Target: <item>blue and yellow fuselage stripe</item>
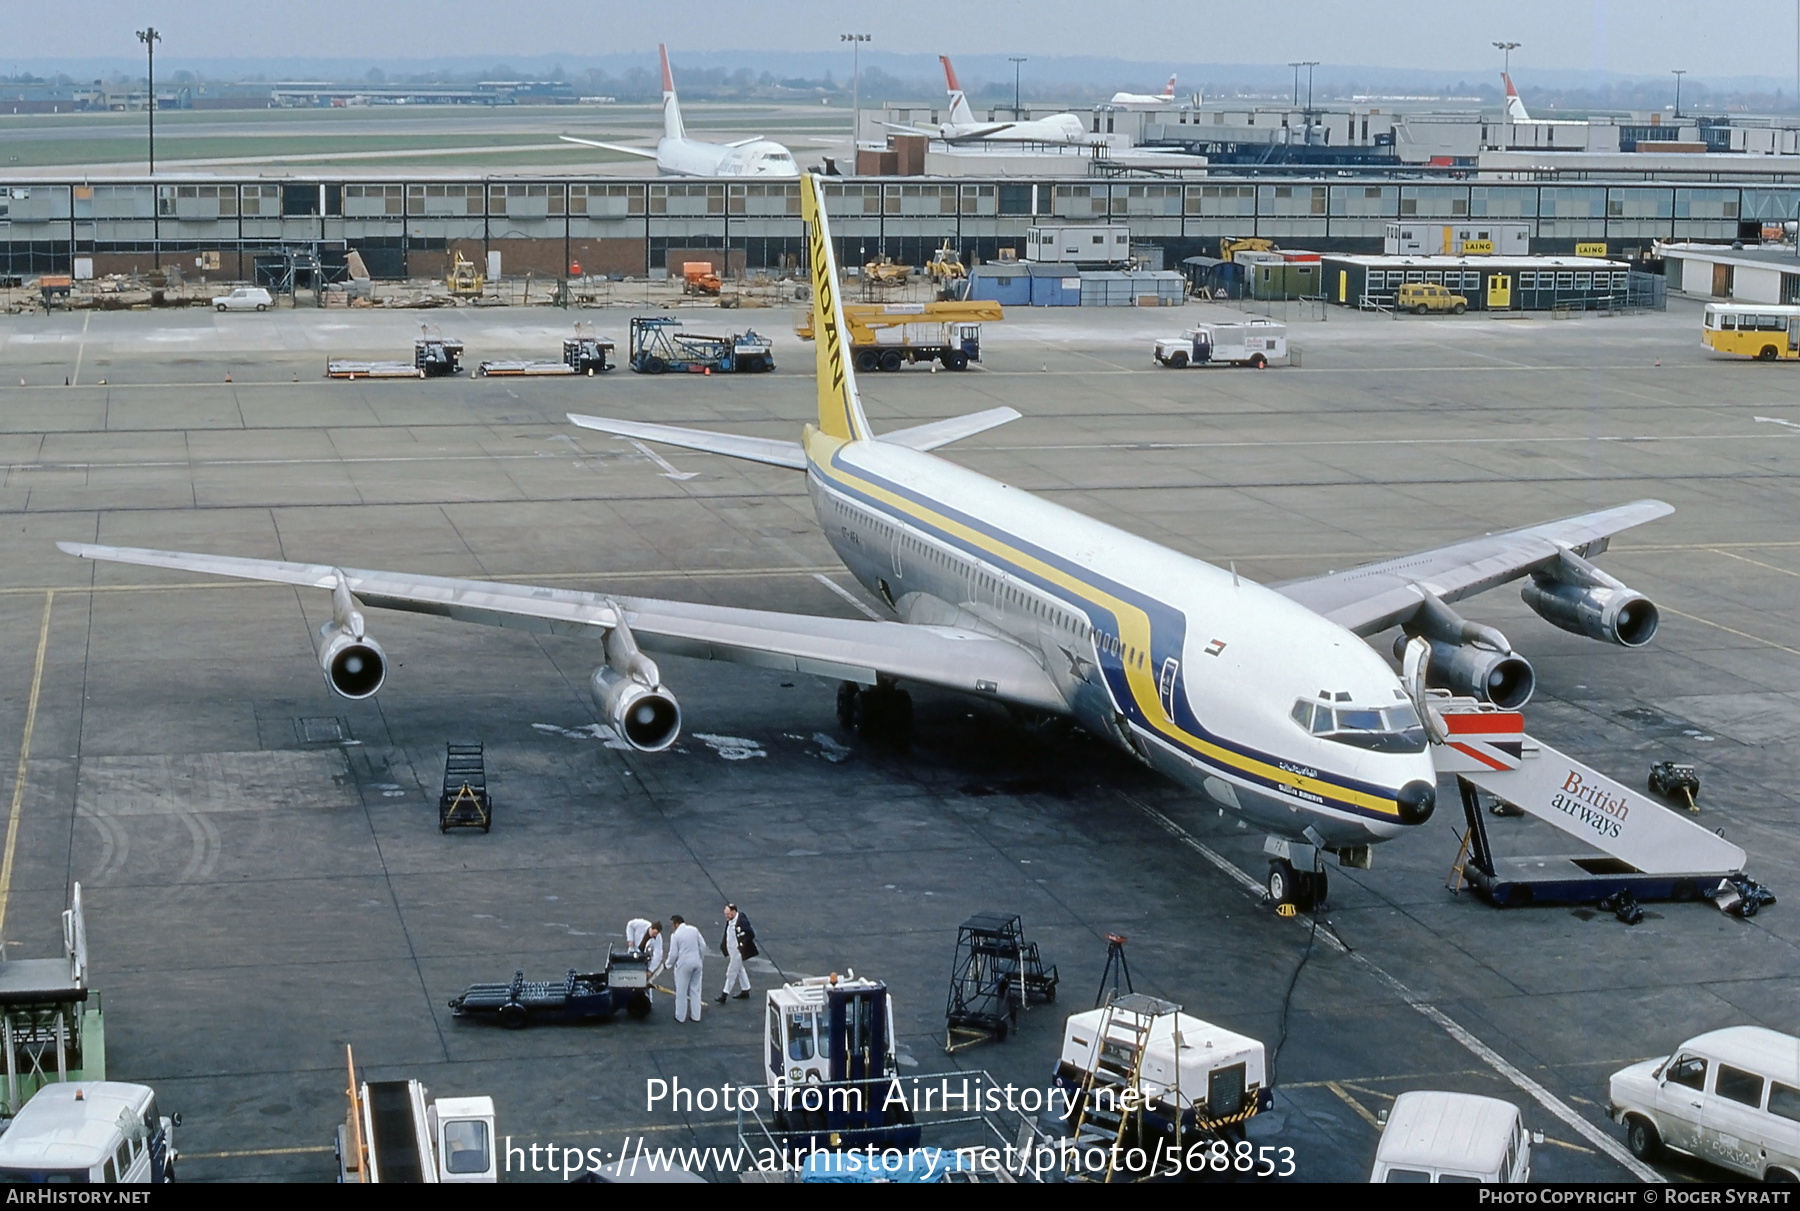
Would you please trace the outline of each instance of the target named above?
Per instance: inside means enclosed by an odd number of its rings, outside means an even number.
[[[1143,662],[1125,660],[1102,647],[1095,652],[1114,706],[1131,724],[1195,762],[1277,791],[1282,797],[1382,821],[1398,821],[1398,807],[1392,789],[1315,770],[1299,771],[1289,762],[1212,734],[1192,712],[1179,672],[1167,712],[1159,699],[1157,677],[1165,659],[1182,660],[1187,619],[1179,610],[1137,589],[1119,584],[898,483],[847,464],[841,456],[848,443],[809,428],[805,441],[810,471],[825,484],[893,522],[919,530],[1060,600],[1097,630],[1109,632],[1131,648],[1147,654]]]

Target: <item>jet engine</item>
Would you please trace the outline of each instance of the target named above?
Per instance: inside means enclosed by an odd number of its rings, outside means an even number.
[[[1425,680],[1428,686],[1479,699],[1507,709],[1516,709],[1528,703],[1535,687],[1535,675],[1529,663],[1514,651],[1506,637],[1493,627],[1466,620],[1435,596],[1426,592],[1418,612],[1403,625],[1403,633],[1397,637],[1394,648],[1396,659],[1402,660],[1409,637],[1422,637],[1431,645]]]
[[[639,751],[656,752],[669,748],[680,735],[681,713],[677,700],[661,683],[657,665],[639,650],[620,610],[618,623],[608,632],[605,643],[608,663],[595,670],[590,683],[591,692],[604,717],[619,735]]]
[[[1565,549],[1556,563],[1534,573],[1521,590],[1522,599],[1535,613],[1560,629],[1589,638],[1633,648],[1648,644],[1659,627],[1659,611],[1647,597],[1629,588],[1580,557]]]
[[[1456,695],[1474,697],[1509,710],[1525,706],[1535,688],[1535,674],[1529,663],[1516,653],[1472,644],[1455,644],[1428,637],[1430,656],[1426,666],[1426,683],[1429,687],[1447,690]],[[1395,653],[1397,659],[1402,659],[1409,636],[1402,634],[1396,638]]]
[[[386,681],[387,661],[381,648],[365,631],[363,615],[356,607],[341,571],[333,593],[334,618],[320,628],[319,660],[329,687],[340,696],[352,700],[363,700],[374,696]]]

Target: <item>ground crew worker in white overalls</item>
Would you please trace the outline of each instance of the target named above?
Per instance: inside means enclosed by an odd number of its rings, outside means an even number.
[[[702,983],[705,942],[699,930],[677,915],[672,915],[669,920],[674,927],[668,947],[667,960],[674,970],[675,986],[675,1021],[682,1022],[690,1020],[697,1022],[701,1019],[703,996]]]
[[[647,979],[653,987],[646,989],[646,996],[653,1000],[654,980],[662,968],[664,956],[664,944],[662,938],[663,927],[661,921],[651,921],[642,917],[629,920],[624,931],[628,949],[645,953],[648,959]]]

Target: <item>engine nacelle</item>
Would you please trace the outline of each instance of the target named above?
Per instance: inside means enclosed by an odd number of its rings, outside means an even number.
[[[657,752],[669,748],[680,735],[681,715],[679,706],[673,695],[660,685],[652,686],[616,671],[610,666],[602,666],[595,671],[591,679],[590,688],[596,703],[605,718],[619,735],[639,751]]]
[[[1654,637],[1659,625],[1659,611],[1647,597],[1614,581],[1610,584],[1584,584],[1535,575],[1524,583],[1521,594],[1523,601],[1538,615],[1560,629],[1593,639],[1633,648],[1645,645]]]
[[[1528,702],[1535,688],[1535,673],[1527,660],[1515,653],[1469,644],[1455,644],[1427,637],[1430,648],[1425,677],[1426,685],[1462,696],[1471,696],[1509,710],[1520,708]],[[1396,636],[1395,653],[1397,659],[1403,659],[1408,636]]]
[[[320,662],[329,686],[339,696],[352,700],[363,700],[374,696],[385,682],[387,663],[384,652],[374,640],[365,634],[359,635],[332,622],[321,628]]]

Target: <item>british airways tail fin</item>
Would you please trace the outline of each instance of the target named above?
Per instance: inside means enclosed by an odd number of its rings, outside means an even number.
[[[1509,120],[1516,122],[1523,122],[1531,120],[1527,110],[1518,94],[1508,73],[1503,72],[1503,79],[1506,91],[1506,113]]]
[[[659,44],[659,53],[661,61],[663,100],[664,136],[671,139],[685,139],[685,133],[666,48],[663,44]]]
[[[950,104],[948,119],[951,124],[972,125],[975,121],[964,92],[961,88],[950,60],[947,56],[939,56],[945,72]]]

